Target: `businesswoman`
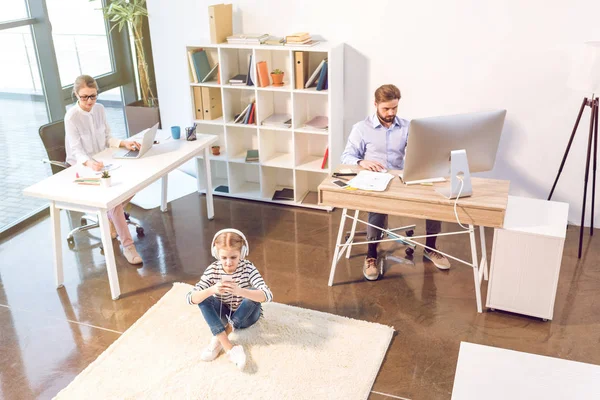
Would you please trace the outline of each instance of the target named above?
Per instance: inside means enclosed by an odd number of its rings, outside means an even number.
[[[74,81],[73,92],[77,99],[77,103],[67,111],[64,120],[66,133],[65,144],[67,158],[66,162],[71,165],[82,164],[96,171],[102,170],[104,166],[102,162],[94,160],[93,155],[109,147],[123,147],[131,150],[140,149],[140,144],[134,141],[124,141],[112,137],[107,121],[104,106],[97,103],[98,87],[96,82],[91,76],[81,75]],[[108,216],[110,223],[111,236],[113,239],[118,236],[123,248],[123,253],[129,263],[134,264],[142,264],[142,259],[136,249],[125,218],[124,207],[125,202],[108,211]]]

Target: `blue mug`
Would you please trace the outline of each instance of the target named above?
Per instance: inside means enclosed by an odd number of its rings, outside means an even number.
[[[172,126],[171,129],[171,134],[173,138],[173,139],[177,140],[180,139],[181,129],[179,126]]]

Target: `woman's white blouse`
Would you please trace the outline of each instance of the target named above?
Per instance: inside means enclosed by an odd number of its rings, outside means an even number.
[[[82,110],[77,103],[68,110],[64,118],[65,128],[65,138],[66,162],[72,165],[79,163],[83,163],[89,160],[96,154],[109,147],[120,147],[121,140],[112,137],[110,133],[110,129],[106,120],[106,113],[103,105],[97,102],[89,112]]]

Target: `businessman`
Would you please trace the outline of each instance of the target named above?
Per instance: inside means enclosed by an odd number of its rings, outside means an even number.
[[[378,172],[391,169],[402,170],[404,166],[404,160],[408,137],[408,129],[409,121],[397,116],[398,104],[401,97],[400,91],[395,85],[388,84],[378,87],[374,94],[374,104],[377,112],[354,125],[351,132],[345,149],[341,157],[342,164],[358,165],[365,169]],[[379,270],[377,266],[377,243],[369,243],[363,267],[363,274],[367,280],[373,281],[379,279]],[[445,270],[450,269],[450,262],[445,256],[437,252],[425,249],[423,254],[425,258],[431,261],[437,268]],[[368,213],[368,223],[382,229],[387,226],[388,214]],[[441,221],[426,220],[426,235],[435,235],[441,231]],[[382,231],[372,226],[367,226],[367,241],[381,240]],[[426,246],[436,250],[436,236],[426,238]]]

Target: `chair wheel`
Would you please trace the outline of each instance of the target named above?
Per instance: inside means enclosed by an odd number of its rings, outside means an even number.
[[[409,247],[405,249],[405,253],[409,256],[413,255],[414,253],[414,249],[410,247]]]
[[[67,238],[67,241],[69,249],[73,249],[75,245],[74,238],[70,237],[72,238]]]
[[[83,226],[87,225],[87,221],[86,219],[82,217],[80,220],[80,225]]]
[[[144,236],[144,228],[142,227],[137,227],[136,230],[137,235],[141,237]]]
[[[411,237],[414,235],[414,230],[409,230],[405,232],[406,236]]]
[[[101,246],[99,247],[100,251],[100,254],[102,255],[106,254],[104,252],[104,250],[103,246]]]

